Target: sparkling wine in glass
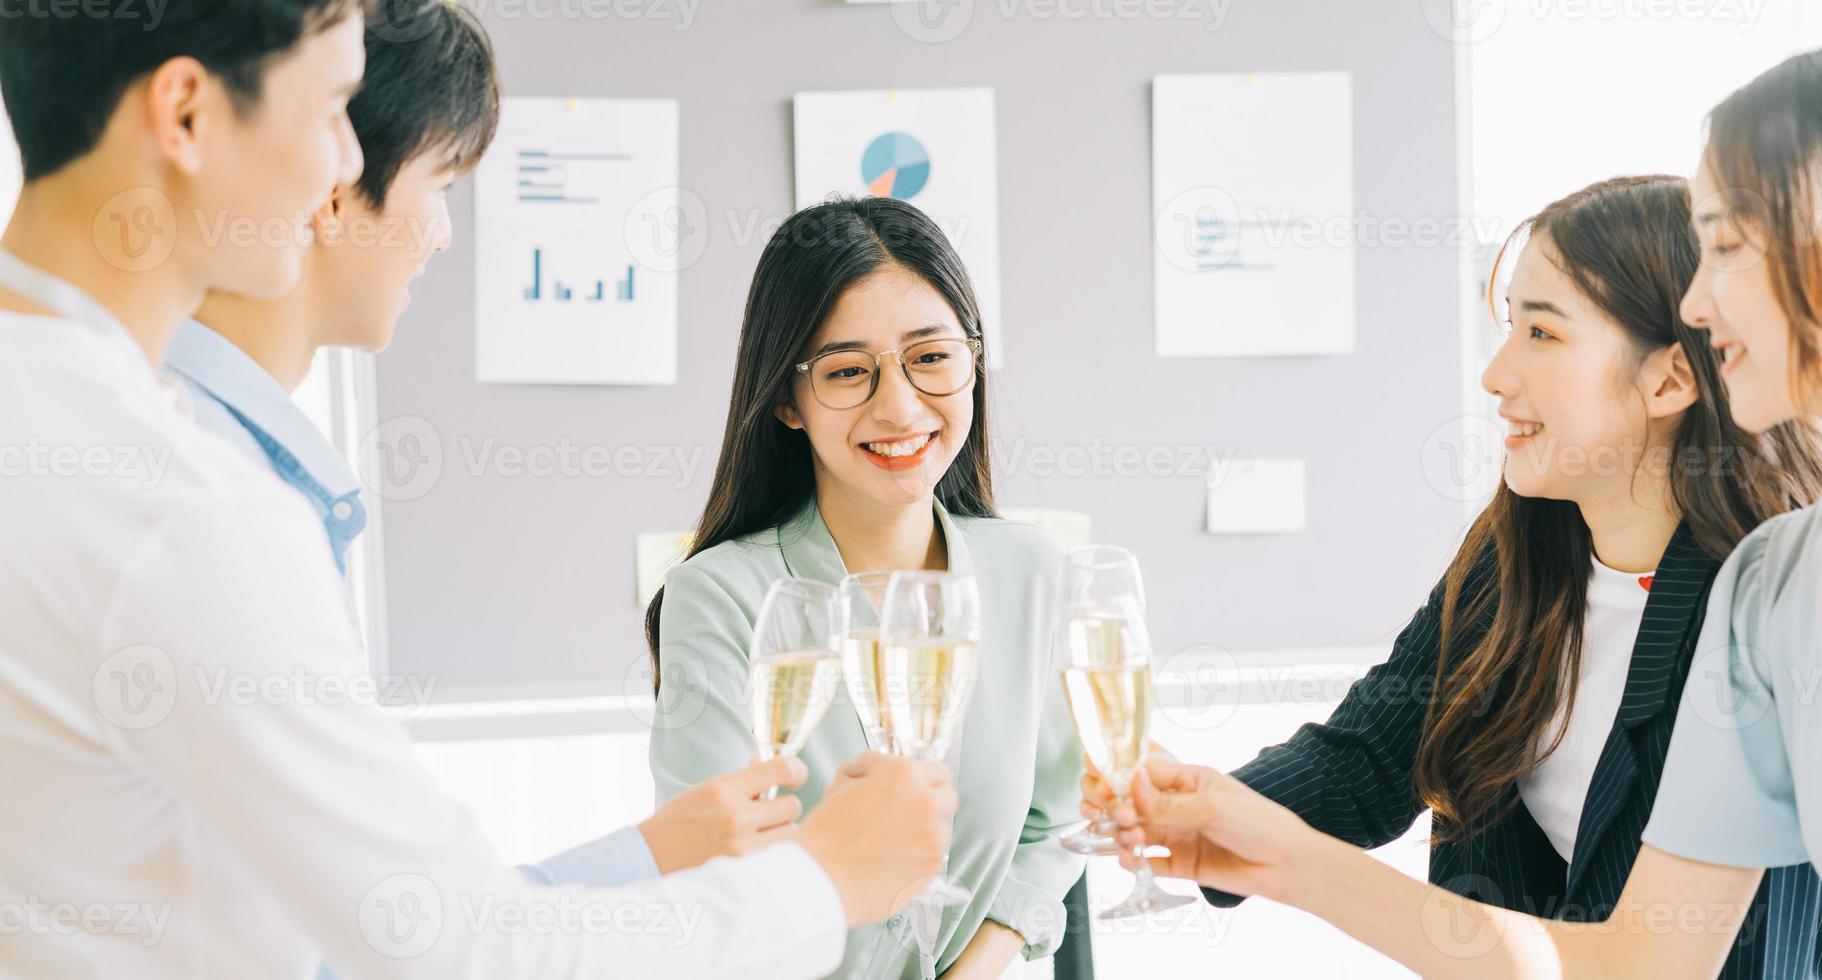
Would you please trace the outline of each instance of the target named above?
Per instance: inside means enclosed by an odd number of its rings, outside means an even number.
[[[1125,603],[1127,618],[1123,619],[1112,609],[1098,609],[1088,633],[1117,645],[1120,658],[1105,657],[1107,650],[1090,645],[1079,648],[1086,656],[1074,659],[1063,671],[1063,684],[1074,722],[1091,762],[1113,788],[1117,804],[1131,804],[1131,787],[1142,765],[1149,739],[1154,697],[1146,634],[1137,609]],[[1135,845],[1133,855],[1139,858],[1134,889],[1124,901],[1099,913],[1100,919],[1120,919],[1178,907],[1193,901],[1191,897],[1171,894],[1159,888],[1143,858],[1143,847]]]
[[[836,588],[809,580],[786,578],[774,583],[763,600],[750,646],[748,697],[751,724],[761,761],[798,753],[825,714],[841,682],[841,662],[838,647],[846,627],[842,604]],[[767,789],[764,799],[775,798],[776,787]]]
[[[846,613],[846,630],[841,647],[843,673],[848,693],[862,726],[869,748],[879,752],[895,753],[891,719],[882,697],[883,669],[883,652],[880,640],[880,617],[892,571],[876,571],[848,575],[839,586]]]
[[[1070,663],[1120,662],[1124,657],[1119,630],[1129,617],[1120,610],[1135,607],[1141,617],[1146,603],[1137,557],[1125,548],[1097,545],[1073,549],[1067,553],[1058,574],[1056,601],[1060,613],[1058,639],[1063,646],[1062,659]],[[1121,851],[1116,837],[1118,826],[1110,813],[1103,811],[1099,818],[1059,839],[1061,846],[1075,853],[1104,856],[1116,855]],[[1111,621],[1105,614],[1112,610]]]
[[[943,761],[960,727],[975,688],[980,627],[980,600],[976,581],[971,576],[922,571],[892,573],[880,617],[882,704],[896,754],[925,761]],[[921,899],[935,907],[966,904],[972,894],[967,887],[947,874],[947,855],[941,875],[927,887]]]

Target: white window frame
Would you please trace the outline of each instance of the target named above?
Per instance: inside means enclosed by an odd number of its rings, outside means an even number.
[[[375,478],[380,471],[376,442],[365,437],[378,427],[377,379],[373,355],[341,348],[321,349],[314,370],[326,372],[329,417],[317,420],[326,430],[333,443],[360,474],[368,524],[347,553],[348,581],[368,652],[370,667],[376,675],[386,674],[389,664],[384,552],[384,500],[368,488],[383,485]]]

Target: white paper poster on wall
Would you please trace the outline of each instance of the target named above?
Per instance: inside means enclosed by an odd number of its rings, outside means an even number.
[[[1313,355],[1350,353],[1355,347],[1355,220],[1353,192],[1351,82],[1347,72],[1166,75],[1153,82],[1153,173],[1155,347],[1159,357]]]
[[[475,176],[476,310],[476,377],[480,382],[639,385],[675,384],[677,372],[677,273],[679,246],[678,105],[674,100],[514,98],[506,98],[497,138]]]
[[[966,266],[976,290],[991,364],[1001,364],[1000,271],[994,101],[991,88],[814,92],[797,93],[794,102],[796,205],[799,209],[820,203],[833,194],[889,196],[908,202],[928,214],[946,234]]]

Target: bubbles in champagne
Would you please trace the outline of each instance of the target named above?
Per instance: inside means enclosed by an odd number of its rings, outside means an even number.
[[[1148,741],[1153,697],[1152,680],[1149,665],[1143,662],[1072,666],[1062,672],[1065,691],[1078,732],[1091,761],[1119,789],[1136,774]]]
[[[939,758],[946,749],[965,711],[973,690],[977,667],[977,647],[973,640],[946,638],[882,644],[880,692],[885,709],[883,713],[899,752],[921,758]]]
[[[1085,606],[1072,608],[1064,621],[1064,637],[1071,663],[1082,665],[1100,665],[1121,664],[1145,656],[1143,636],[1134,628],[1134,620],[1122,611],[1108,611]]]
[[[882,693],[884,668],[883,653],[877,629],[852,631],[843,639],[843,672],[849,695],[866,735],[869,747],[878,751],[893,752],[892,717],[885,711]]]
[[[749,696],[752,728],[764,755],[795,755],[825,714],[841,679],[841,663],[835,651],[818,649],[786,652],[761,658],[753,663]]]

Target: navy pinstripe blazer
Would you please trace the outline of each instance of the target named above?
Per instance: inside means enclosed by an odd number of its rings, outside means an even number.
[[[1477,900],[1544,917],[1585,921],[1604,920],[1616,904],[1638,852],[1662,772],[1679,699],[1701,627],[1708,589],[1721,563],[1701,553],[1686,523],[1671,538],[1652,584],[1616,720],[1597,766],[1581,818],[1572,861],[1565,863],[1521,803],[1472,838],[1435,845],[1431,852],[1430,881]],[[1443,589],[1440,585],[1395,642],[1391,657],[1355,683],[1327,723],[1305,725],[1288,742],[1265,750],[1234,776],[1292,810],[1318,830],[1360,846],[1377,847],[1403,836],[1423,810],[1411,777],[1438,661]],[[1721,978],[1822,978],[1817,939],[1822,912],[1822,881],[1810,864],[1768,870]],[[1469,578],[1468,589],[1494,587],[1496,572],[1490,552]],[[1237,897],[1205,888],[1207,900],[1222,908],[1239,903]]]

